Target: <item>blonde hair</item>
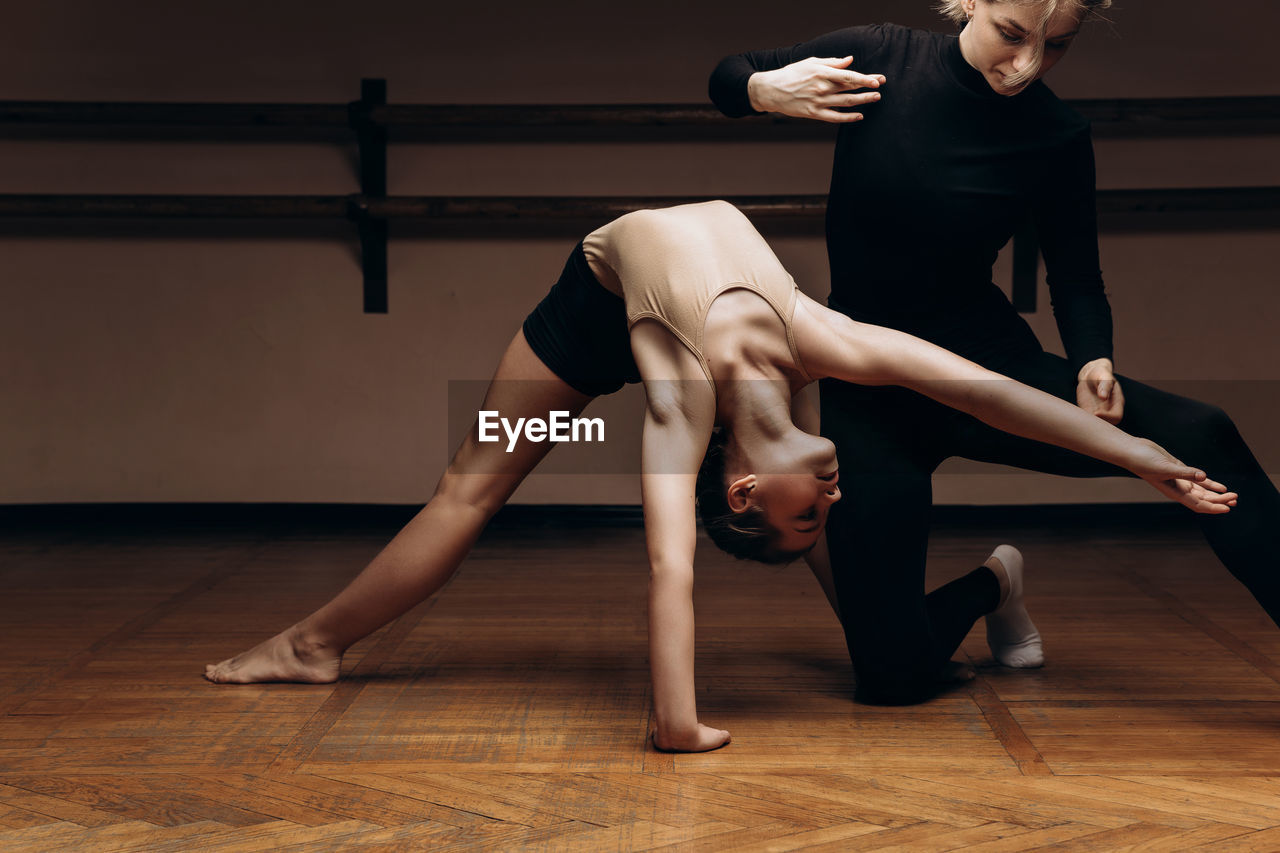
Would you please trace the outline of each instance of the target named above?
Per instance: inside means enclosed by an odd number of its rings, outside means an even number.
[[[1101,10],[1111,7],[1111,0],[983,0],[983,2],[1008,2],[1014,5],[1044,5],[1043,21],[1047,23],[1058,11],[1074,8],[1081,12],[1082,22],[1098,16]],[[936,7],[942,15],[958,25],[964,24],[968,17],[964,9],[964,0],[941,0]]]
[[[1095,18],[1101,18],[1101,11],[1111,6],[1111,0],[976,0],[985,3],[997,2],[1020,6],[1034,6],[1039,7],[1037,31],[1041,37],[1034,41],[1034,54],[1032,62],[1020,72],[1005,78],[1006,85],[1013,89],[1018,89],[1034,81],[1043,62],[1045,29],[1052,18],[1061,12],[1076,11],[1082,23]],[[942,0],[936,4],[937,10],[959,26],[965,24],[969,17],[964,8],[964,0]]]

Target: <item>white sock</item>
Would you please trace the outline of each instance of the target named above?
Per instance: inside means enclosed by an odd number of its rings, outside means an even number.
[[[1028,615],[1023,602],[1023,558],[1019,551],[1009,544],[997,546],[985,565],[996,562],[1004,569],[1009,581],[1009,591],[1003,603],[993,612],[985,617],[987,641],[993,656],[1003,665],[1015,668],[1036,668],[1044,664],[1041,636]]]

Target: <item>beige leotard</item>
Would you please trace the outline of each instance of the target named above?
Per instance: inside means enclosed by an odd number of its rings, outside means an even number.
[[[754,227],[736,207],[721,200],[661,209],[636,211],[623,216],[589,234],[583,241],[584,252],[602,285],[624,298],[628,328],[643,318],[652,318],[663,324],[698,360],[709,381],[715,382],[702,349],[705,318],[714,299],[727,290],[741,288],[756,292],[774,309],[784,324],[789,347],[797,370],[804,372],[795,341],[792,321],[797,294],[795,282]]]

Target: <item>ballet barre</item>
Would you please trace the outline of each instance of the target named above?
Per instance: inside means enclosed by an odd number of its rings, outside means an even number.
[[[344,104],[293,104],[0,101],[0,138],[179,139],[355,142],[359,150],[360,193],[328,196],[0,194],[0,219],[28,223],[94,219],[169,220],[349,220],[356,225],[360,242],[366,313],[386,313],[388,221],[409,220],[452,225],[507,223],[513,227],[550,222],[601,223],[635,209],[706,200],[702,197],[516,196],[387,196],[387,145],[396,142],[646,141],[747,140],[796,141],[834,138],[833,125],[770,115],[731,120],[710,106],[683,104],[535,105],[387,105],[385,79],[364,79],[359,100]],[[1280,132],[1280,96],[1250,96],[1225,98],[1076,100],[1067,102],[1091,121],[1095,136],[1113,138],[1272,134]],[[1099,215],[1116,221],[1153,214],[1241,215],[1272,223],[1280,209],[1280,187],[1103,190],[1098,193]],[[819,223],[825,212],[825,195],[727,196],[751,218],[769,221]],[[1024,230],[1013,239],[1013,303],[1020,312],[1035,311],[1039,254],[1034,231]]]
[[[529,137],[577,142],[587,130],[597,131],[596,140],[633,141],[636,130],[656,129],[664,141],[687,141],[706,131],[730,139],[823,139],[835,135],[834,125],[773,115],[729,119],[713,107],[693,104],[394,105],[385,103],[385,80],[362,80],[362,99],[345,104],[0,101],[0,137],[102,137],[116,139],[237,139],[250,137],[296,141],[325,140],[347,141],[366,123],[385,129],[391,141],[525,141]],[[1065,102],[1091,122],[1094,136],[1127,137],[1198,135],[1244,135],[1280,133],[1280,95],[1206,98],[1109,99],[1070,99]]]
[[[319,196],[281,195],[247,196],[219,195],[132,195],[0,194],[0,218],[105,218],[163,219],[172,218],[322,219],[349,218],[357,211],[378,219],[414,219],[453,224],[550,220],[603,222],[636,210],[705,201],[705,196],[371,196],[360,194]],[[1099,215],[1202,213],[1272,213],[1280,211],[1280,187],[1233,187],[1132,190],[1101,190],[1096,194]],[[724,196],[751,218],[776,221],[820,222],[825,214],[826,195],[794,195],[740,196]]]

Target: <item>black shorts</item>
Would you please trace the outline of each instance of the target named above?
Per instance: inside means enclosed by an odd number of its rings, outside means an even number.
[[[623,299],[603,287],[592,273],[580,242],[571,254],[559,279],[523,323],[523,332],[532,350],[549,369],[570,386],[587,395],[598,396],[617,392],[624,384],[640,382],[639,371],[632,355]]]

